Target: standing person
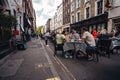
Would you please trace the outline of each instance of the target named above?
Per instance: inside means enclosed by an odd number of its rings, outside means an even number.
[[[47,31],[44,35],[45,42],[46,46],[50,46],[48,44],[48,39],[50,35],[49,31],[48,33]]]
[[[31,29],[29,27],[28,32],[28,40],[32,41],[31,40]]]
[[[64,55],[63,51],[63,47],[65,38],[65,35],[60,33],[61,32],[57,32],[56,37],[55,50],[55,51],[58,49],[62,50],[62,57]],[[54,55],[56,55],[56,51],[55,53]]]
[[[89,32],[88,31],[86,28],[83,28],[82,33],[83,31],[82,40],[82,41],[86,42],[87,45],[86,50],[87,54],[93,50],[94,50],[96,45],[95,40],[92,34]],[[89,54],[88,56],[88,60],[92,60],[92,58]]]
[[[57,32],[56,37],[56,43],[60,45],[63,45],[63,42],[65,38],[65,35],[60,33],[61,32]]]
[[[101,40],[102,39],[109,39],[109,34],[108,34],[106,29],[102,29],[100,33],[99,39]]]
[[[93,37],[96,39],[97,37],[97,30],[95,28],[92,32]]]

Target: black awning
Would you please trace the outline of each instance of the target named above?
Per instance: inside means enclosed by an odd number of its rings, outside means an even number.
[[[82,27],[87,27],[93,25],[101,24],[102,23],[106,23],[108,20],[108,13],[105,13],[103,14],[89,18],[78,22],[73,24],[70,24],[71,29],[72,28],[79,27],[79,28]]]

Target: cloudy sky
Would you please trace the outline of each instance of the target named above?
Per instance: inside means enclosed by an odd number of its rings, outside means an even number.
[[[57,8],[58,5],[59,7],[59,4],[63,1],[61,0],[31,0],[33,1],[33,5],[36,12],[37,23],[36,21],[37,26],[45,25],[46,22],[48,18],[49,18],[53,17]]]

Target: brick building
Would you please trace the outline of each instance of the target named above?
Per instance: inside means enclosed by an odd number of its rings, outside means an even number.
[[[80,32],[81,34],[81,29],[84,27],[88,28],[90,32],[95,28],[98,30],[96,31],[101,31],[102,28],[106,28],[107,29],[108,13],[107,14],[105,6],[106,0],[72,0],[71,5],[71,7],[74,7],[72,8],[71,9],[71,28],[73,28]],[[79,8],[78,6],[79,3]]]
[[[63,2],[63,29],[65,29],[69,31],[70,23],[70,1],[72,0],[63,0],[62,4]]]

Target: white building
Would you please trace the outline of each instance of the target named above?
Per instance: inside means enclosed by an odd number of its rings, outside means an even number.
[[[57,13],[55,13],[54,18],[54,25],[55,29],[54,27],[55,31],[57,28]]]
[[[109,16],[107,17],[109,18],[108,27],[108,31],[111,32],[112,28],[117,29],[115,30],[120,31],[120,0],[109,0],[109,1],[112,5],[112,7],[108,9],[109,14],[108,12]]]
[[[62,2],[57,8],[57,24],[56,29],[60,28],[59,29],[61,28],[62,30],[63,22],[63,7]]]
[[[50,31],[54,31],[55,30],[55,26],[54,17],[52,17],[50,23]]]
[[[22,0],[8,0],[10,11],[12,16],[13,15],[16,17],[17,21],[17,25],[16,29],[18,30],[20,34],[16,36],[17,40],[21,40],[21,34],[24,30],[23,25],[23,13],[22,8],[23,10],[22,5]],[[13,25],[13,29],[14,31],[14,27]]]

